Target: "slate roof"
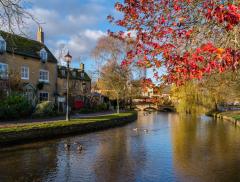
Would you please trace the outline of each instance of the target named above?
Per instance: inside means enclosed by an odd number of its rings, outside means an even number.
[[[0,34],[6,42],[7,46],[7,50],[6,50],[8,53],[20,55],[33,58],[40,59],[39,51],[44,47],[48,54],[48,62],[57,63],[57,59],[55,57],[47,47],[43,44],[35,40],[33,40],[17,35],[5,32],[0,30]]]
[[[91,79],[86,72],[76,68],[71,68],[69,74],[70,72],[69,78],[73,80],[78,80],[91,81]],[[58,66],[58,77],[64,79],[68,78],[67,77],[67,67],[63,66]],[[84,77],[81,77],[81,73],[84,72]],[[74,76],[74,71],[77,74],[75,75]]]

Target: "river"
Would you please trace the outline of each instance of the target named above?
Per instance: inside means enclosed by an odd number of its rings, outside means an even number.
[[[14,181],[19,182],[38,181],[46,182],[50,181],[63,182],[152,182],[236,182],[240,181],[240,129],[227,122],[221,121],[215,121],[211,118],[205,117],[182,117],[173,113],[159,113],[155,112],[146,116],[139,112],[139,120],[123,127],[82,135],[50,140],[42,142],[36,142],[3,149],[0,149],[0,182]],[[81,152],[78,151],[75,142],[79,142],[84,147]],[[67,151],[63,145],[67,143],[72,146]],[[138,128],[137,132],[132,129]]]

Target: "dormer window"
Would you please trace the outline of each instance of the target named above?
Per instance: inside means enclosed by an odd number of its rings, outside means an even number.
[[[61,70],[61,73],[64,78],[65,76],[65,70]]]
[[[0,36],[0,54],[4,54],[2,53],[6,52],[6,41],[2,38],[4,37]]]
[[[77,75],[75,70],[74,72],[73,70],[72,74],[74,78],[76,78],[76,74]]]
[[[41,61],[45,63],[46,61],[47,63],[48,58],[48,54],[46,50],[44,48],[42,49],[41,49],[40,53],[40,57]]]
[[[84,72],[81,72],[81,78],[84,78],[84,74],[85,76]]]

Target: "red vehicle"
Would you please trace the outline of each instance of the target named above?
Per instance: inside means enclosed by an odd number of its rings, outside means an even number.
[[[75,100],[74,105],[74,109],[78,109],[76,110],[83,108],[84,106],[84,102],[81,100]]]

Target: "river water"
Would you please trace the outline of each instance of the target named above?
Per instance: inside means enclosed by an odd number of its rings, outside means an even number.
[[[167,182],[240,182],[240,129],[227,122],[219,121],[215,121],[207,117],[182,117],[173,113],[158,113],[156,112],[145,116],[140,112],[138,121],[123,127],[82,135],[27,144],[0,150],[0,182],[10,181],[25,182],[29,181],[83,182]],[[75,142],[81,143],[83,147],[83,151],[78,153]],[[67,142],[72,146],[67,151],[64,146]],[[138,128],[137,132],[132,129]]]

